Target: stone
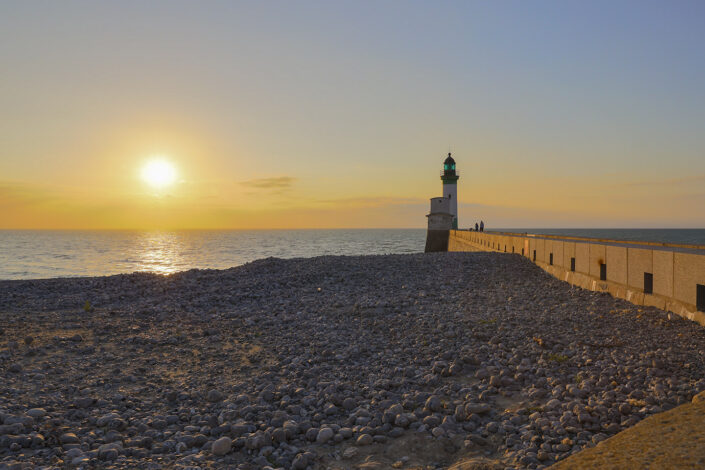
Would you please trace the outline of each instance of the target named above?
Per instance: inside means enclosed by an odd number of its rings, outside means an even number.
[[[312,442],[316,440],[318,436],[319,429],[315,428],[311,428],[306,431],[305,436],[307,440]]]
[[[316,442],[319,444],[324,444],[328,442],[333,437],[335,433],[334,432],[331,428],[326,427],[322,428],[321,428],[317,435]]]
[[[100,446],[98,450],[98,459],[105,461],[113,461],[118,459],[119,455],[119,451],[117,446],[110,444],[106,444]]]
[[[283,443],[287,442],[288,438],[287,432],[286,429],[282,428],[277,428],[272,431],[272,438],[274,442]]]
[[[304,454],[297,454],[292,463],[292,467],[290,467],[294,470],[304,470],[307,468],[308,464],[308,457]]]
[[[85,455],[81,455],[71,460],[71,465],[78,467],[85,466],[83,465],[87,465],[90,463],[90,459],[86,456]]]
[[[453,416],[456,422],[461,423],[465,420],[466,416],[465,408],[461,405],[457,405],[459,406],[456,406],[455,411]]]
[[[556,399],[551,399],[546,403],[545,408],[547,410],[555,410],[561,407],[562,404],[560,400]]]
[[[409,426],[410,422],[409,417],[403,414],[399,414],[394,421],[394,424],[399,427],[403,428],[407,428]]]
[[[469,440],[476,445],[481,446],[487,446],[489,443],[489,441],[481,436],[480,436],[476,434],[470,434],[468,437]]]
[[[488,413],[491,409],[490,405],[483,403],[468,403],[465,407],[466,414],[483,414]]]
[[[396,416],[397,416],[403,413],[404,411],[403,407],[399,404],[395,404],[388,408],[387,410],[391,415]]]
[[[83,451],[79,448],[72,448],[74,449],[70,449],[65,453],[65,457],[70,460],[72,460],[78,457],[83,455]]]
[[[373,443],[373,437],[369,434],[362,434],[357,438],[356,443],[356,445],[360,446],[364,446],[369,445]]]
[[[80,408],[88,408],[92,406],[94,404],[95,400],[91,397],[80,397],[75,400],[75,405]]]
[[[37,448],[45,447],[46,441],[42,434],[36,433],[31,436],[31,446],[36,449]]]
[[[106,426],[113,420],[115,419],[119,419],[121,417],[116,413],[109,413],[100,417],[96,422],[97,426],[101,427]]]
[[[482,369],[478,369],[475,374],[475,378],[482,380],[488,378],[489,376],[489,372],[484,368],[480,368]]]
[[[432,395],[426,400],[425,404],[425,408],[433,412],[436,412],[440,410],[442,405],[441,402],[440,398],[434,395]]]
[[[705,391],[703,391],[693,396],[692,401],[694,403],[700,403],[705,401]]]
[[[342,403],[343,408],[348,411],[352,410],[356,407],[356,403],[354,399],[347,397],[349,398],[344,399]]]
[[[42,408],[34,408],[27,411],[27,415],[33,418],[41,418],[45,416],[46,415],[46,411]]]
[[[434,427],[431,432],[434,437],[441,437],[445,435],[446,434],[444,429],[440,427]]]
[[[208,392],[207,397],[206,397],[209,402],[217,402],[222,401],[223,397],[222,393],[217,390],[213,389]]]
[[[217,456],[222,456],[227,454],[231,451],[232,445],[232,441],[230,437],[224,436],[213,442],[211,449],[212,453]]]
[[[59,437],[59,441],[63,444],[69,444],[80,443],[80,441],[78,437],[77,437],[75,433],[64,433]]]
[[[357,449],[353,447],[349,447],[343,451],[342,457],[345,459],[351,459],[355,457],[358,453]]]

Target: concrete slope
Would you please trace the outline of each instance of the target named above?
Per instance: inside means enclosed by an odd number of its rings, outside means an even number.
[[[701,393],[694,398],[692,403],[685,404],[668,411],[647,418],[634,426],[591,448],[575,454],[551,467],[558,470],[577,469],[622,469],[705,469],[705,393]]]

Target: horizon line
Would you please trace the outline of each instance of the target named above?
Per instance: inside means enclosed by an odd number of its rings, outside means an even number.
[[[427,230],[427,227],[304,227],[294,228],[286,227],[264,228],[191,228],[187,227],[181,228],[69,228],[4,228],[0,227],[0,231],[96,231],[94,232],[107,231],[115,232],[124,231],[243,231],[275,231],[298,230],[418,230]],[[486,232],[516,230],[520,230],[524,231],[529,230],[705,230],[705,226],[697,227],[655,227],[651,226],[631,227],[609,227],[611,226],[597,227],[562,226],[560,227],[493,227],[484,231]],[[456,230],[469,230],[473,228],[469,226],[466,228],[459,228]]]

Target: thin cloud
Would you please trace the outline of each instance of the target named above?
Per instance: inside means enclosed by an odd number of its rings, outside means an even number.
[[[252,188],[261,189],[270,189],[281,190],[290,188],[296,180],[296,178],[287,176],[280,177],[262,178],[240,182],[241,185]]]
[[[332,205],[352,207],[379,207],[391,205],[421,204],[426,202],[426,200],[418,198],[392,197],[381,196],[379,197],[357,197],[322,200],[316,201],[317,203],[327,205]]]
[[[33,204],[46,202],[53,200],[46,191],[28,184],[12,182],[0,182],[0,204],[8,204],[12,203],[17,204]]]

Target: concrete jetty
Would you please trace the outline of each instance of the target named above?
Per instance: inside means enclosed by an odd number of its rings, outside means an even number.
[[[557,278],[576,286],[599,292],[607,292],[637,305],[654,306],[705,325],[705,246],[646,242],[637,242],[603,239],[497,232],[479,232],[463,230],[451,230],[449,234],[448,251],[485,251],[520,254]]]

